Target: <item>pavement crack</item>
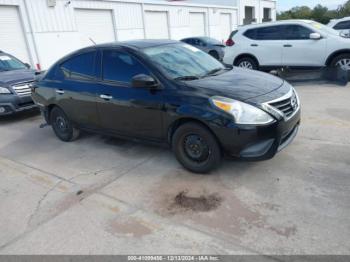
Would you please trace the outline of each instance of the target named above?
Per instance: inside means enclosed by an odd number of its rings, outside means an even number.
[[[39,200],[34,210],[30,216],[28,220],[27,225],[29,227],[33,219],[37,213],[38,213],[43,202],[52,191],[55,190],[56,187],[59,186],[62,181],[59,181],[51,187]]]

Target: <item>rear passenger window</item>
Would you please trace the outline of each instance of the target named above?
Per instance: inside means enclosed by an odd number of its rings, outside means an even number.
[[[341,30],[350,29],[350,21],[344,21],[342,22],[341,22],[335,25],[334,28],[334,29],[339,30]]]
[[[132,79],[135,75],[142,74],[150,75],[150,73],[142,64],[130,55],[124,52],[119,51],[115,50],[107,50],[103,52],[103,79],[109,81],[114,81],[121,82],[130,83]]]
[[[65,78],[69,78],[77,80],[90,80],[94,78],[95,77],[94,70],[95,56],[96,52],[94,51],[90,52],[75,56],[75,57],[71,58],[62,64],[61,64],[60,68],[63,73]]]
[[[253,40],[257,40],[257,35],[256,37],[257,33],[257,30],[255,29],[249,29],[251,30],[247,30],[244,34],[247,38],[249,38]]]
[[[289,25],[287,26],[286,27],[286,39],[291,40],[301,40],[310,39],[310,34],[315,32],[310,29],[303,26],[297,25]]]
[[[282,26],[276,26],[264,27],[253,29],[248,30],[243,34],[247,37],[254,40],[283,40],[285,37],[285,26],[281,25]]]

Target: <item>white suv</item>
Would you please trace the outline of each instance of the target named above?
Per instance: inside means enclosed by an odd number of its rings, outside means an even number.
[[[340,35],[339,32],[329,27],[313,21],[305,20],[287,20],[282,21],[253,25],[244,26],[231,33],[230,37],[226,43],[224,63],[247,68],[254,69],[269,70],[282,67],[309,68],[316,68],[328,66],[333,67],[339,66],[344,70],[350,70],[350,38],[345,38]]]
[[[335,19],[331,20],[328,26],[331,27],[336,30],[341,32],[343,34],[348,37],[350,37],[350,17],[345,17],[341,19]]]

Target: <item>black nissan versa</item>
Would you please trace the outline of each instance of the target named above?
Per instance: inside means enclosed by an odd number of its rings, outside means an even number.
[[[32,87],[32,96],[37,105],[41,107],[47,122],[52,126],[55,133],[62,141],[73,141],[79,134],[79,130],[87,130],[120,137],[161,143],[170,145],[180,163],[189,170],[198,173],[207,173],[218,165],[223,154],[233,157],[248,160],[264,160],[272,158],[276,153],[288,145],[296,135],[300,120],[300,106],[298,97],[292,86],[283,80],[261,72],[225,66],[204,52],[184,43],[168,40],[140,40],[100,45],[84,48],[65,57],[52,66]]]
[[[35,70],[30,69],[30,66],[21,62],[21,61],[9,54],[0,51],[0,116],[13,114],[14,113],[36,107],[31,97],[30,85],[34,80]]]

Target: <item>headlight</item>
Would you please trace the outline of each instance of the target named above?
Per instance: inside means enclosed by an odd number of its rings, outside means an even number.
[[[267,124],[272,122],[275,120],[269,114],[258,108],[253,106],[233,99],[217,96],[210,98],[213,105],[218,108],[230,114],[234,117],[236,123],[239,124]]]
[[[11,93],[9,89],[2,87],[0,87],[0,94],[10,94]]]

